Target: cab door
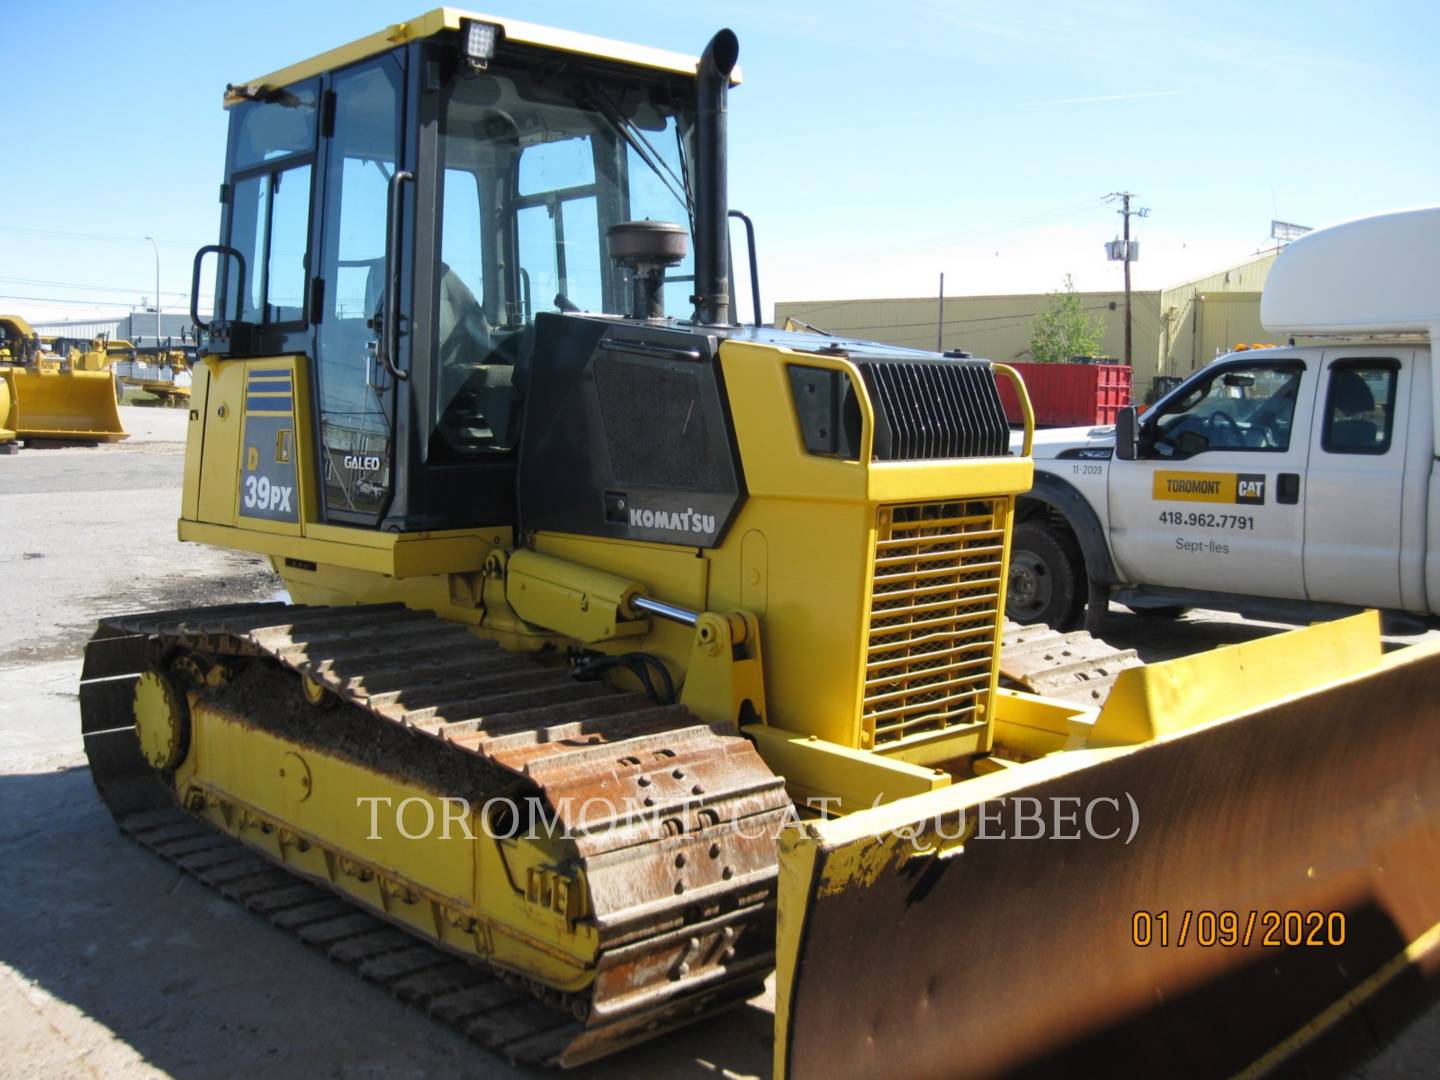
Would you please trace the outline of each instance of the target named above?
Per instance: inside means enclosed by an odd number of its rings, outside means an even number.
[[[1306,598],[1302,555],[1305,537],[1304,486],[1315,385],[1314,357],[1287,350],[1268,350],[1220,361],[1196,375],[1143,418],[1137,461],[1111,461],[1108,496],[1113,551],[1121,576],[1130,583],[1293,599]]]
[[[1304,569],[1310,600],[1396,608],[1404,607],[1400,573],[1402,514],[1408,440],[1407,412],[1398,403],[1411,401],[1412,350],[1355,348],[1325,351],[1319,422],[1315,425],[1307,487]]]
[[[188,443],[200,445],[198,458],[187,447],[187,486],[184,513],[204,523],[297,534],[301,527],[293,447],[296,428],[288,358],[308,354],[312,338],[308,270],[314,217],[317,133],[319,128],[320,81],[312,79],[291,86],[281,95],[257,95],[233,105],[222,205],[223,251],[216,275],[215,321],[229,320],[219,338],[212,334],[212,352],[226,359],[207,360],[192,389],[192,424],[202,428]],[[288,509],[269,505],[269,488],[289,489]],[[262,508],[258,486],[264,478],[267,497]]]
[[[323,280],[323,310],[316,329],[320,483],[325,521],[371,525],[388,505],[394,470],[395,386],[378,355],[378,334],[385,331],[380,316],[388,282],[405,278],[387,262],[387,225],[391,188],[408,197],[410,185],[401,185],[405,75],[405,50],[397,50],[337,73],[328,83],[330,119],[324,143],[324,211],[318,276]],[[408,335],[393,335],[402,350],[408,346]],[[402,286],[399,297],[403,313],[409,297]]]

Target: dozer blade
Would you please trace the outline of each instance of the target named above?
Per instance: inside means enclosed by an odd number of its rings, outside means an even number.
[[[114,378],[110,371],[42,370],[15,367],[3,374],[9,386],[13,424],[8,424],[21,439],[103,442],[119,441],[128,437],[118,414]]]
[[[776,1076],[1157,1075],[1203,1077],[1262,1073],[1365,1002],[1398,975],[1434,977],[1440,957],[1440,731],[1436,725],[1440,646],[1415,646],[1381,658],[1375,613],[1122,674],[1084,749],[1061,752],[856,814],[787,830],[781,839]],[[1114,743],[1146,709],[1152,710],[1150,737],[1127,746]],[[1374,633],[1366,648],[1352,649],[1357,628]]]

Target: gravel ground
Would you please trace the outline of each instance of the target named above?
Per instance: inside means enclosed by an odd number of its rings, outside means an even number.
[[[93,790],[80,741],[76,691],[83,648],[99,616],[123,612],[272,599],[281,585],[263,558],[176,542],[182,469],[185,410],[121,406],[130,440],[104,447],[28,448],[0,459],[0,600],[7,616],[0,624],[0,886],[0,1076],[205,1077],[262,1073],[277,1078],[532,1075],[484,1052],[356,978],[119,836]],[[674,1035],[584,1073],[594,1077],[623,1077],[638,1069],[665,1076],[761,1075],[769,1071],[771,1019],[768,994],[700,1028]]]
[[[79,739],[76,694],[81,652],[98,615],[273,598],[280,588],[265,559],[175,542],[183,459],[185,410],[125,406],[120,409],[131,439],[108,447],[40,449],[0,457],[0,599],[7,617],[0,625],[0,881],[6,911],[0,926],[0,1076],[230,1076],[260,1071],[276,1078],[526,1075],[443,1030],[121,838],[92,790]],[[769,993],[724,1017],[582,1072],[587,1076],[739,1076],[768,1074],[772,1000]],[[1140,619],[1117,607],[1104,636],[1117,647],[1136,647],[1149,661],[1194,652],[1284,629],[1212,612],[1193,612],[1179,620]],[[1432,1076],[1440,1059],[1440,1020],[1432,1012],[1355,1077]]]

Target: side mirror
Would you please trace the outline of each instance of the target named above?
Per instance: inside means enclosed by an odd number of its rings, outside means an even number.
[[[1115,433],[1115,457],[1120,460],[1131,461],[1138,457],[1137,410],[1133,404],[1119,408],[1116,416]]]

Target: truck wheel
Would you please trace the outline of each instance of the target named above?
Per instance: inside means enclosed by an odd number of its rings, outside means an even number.
[[[1022,624],[1042,623],[1059,630],[1070,630],[1076,625],[1085,602],[1083,562],[1070,547],[1041,525],[1024,523],[1015,527],[1012,540],[1005,613],[1009,619]]]

